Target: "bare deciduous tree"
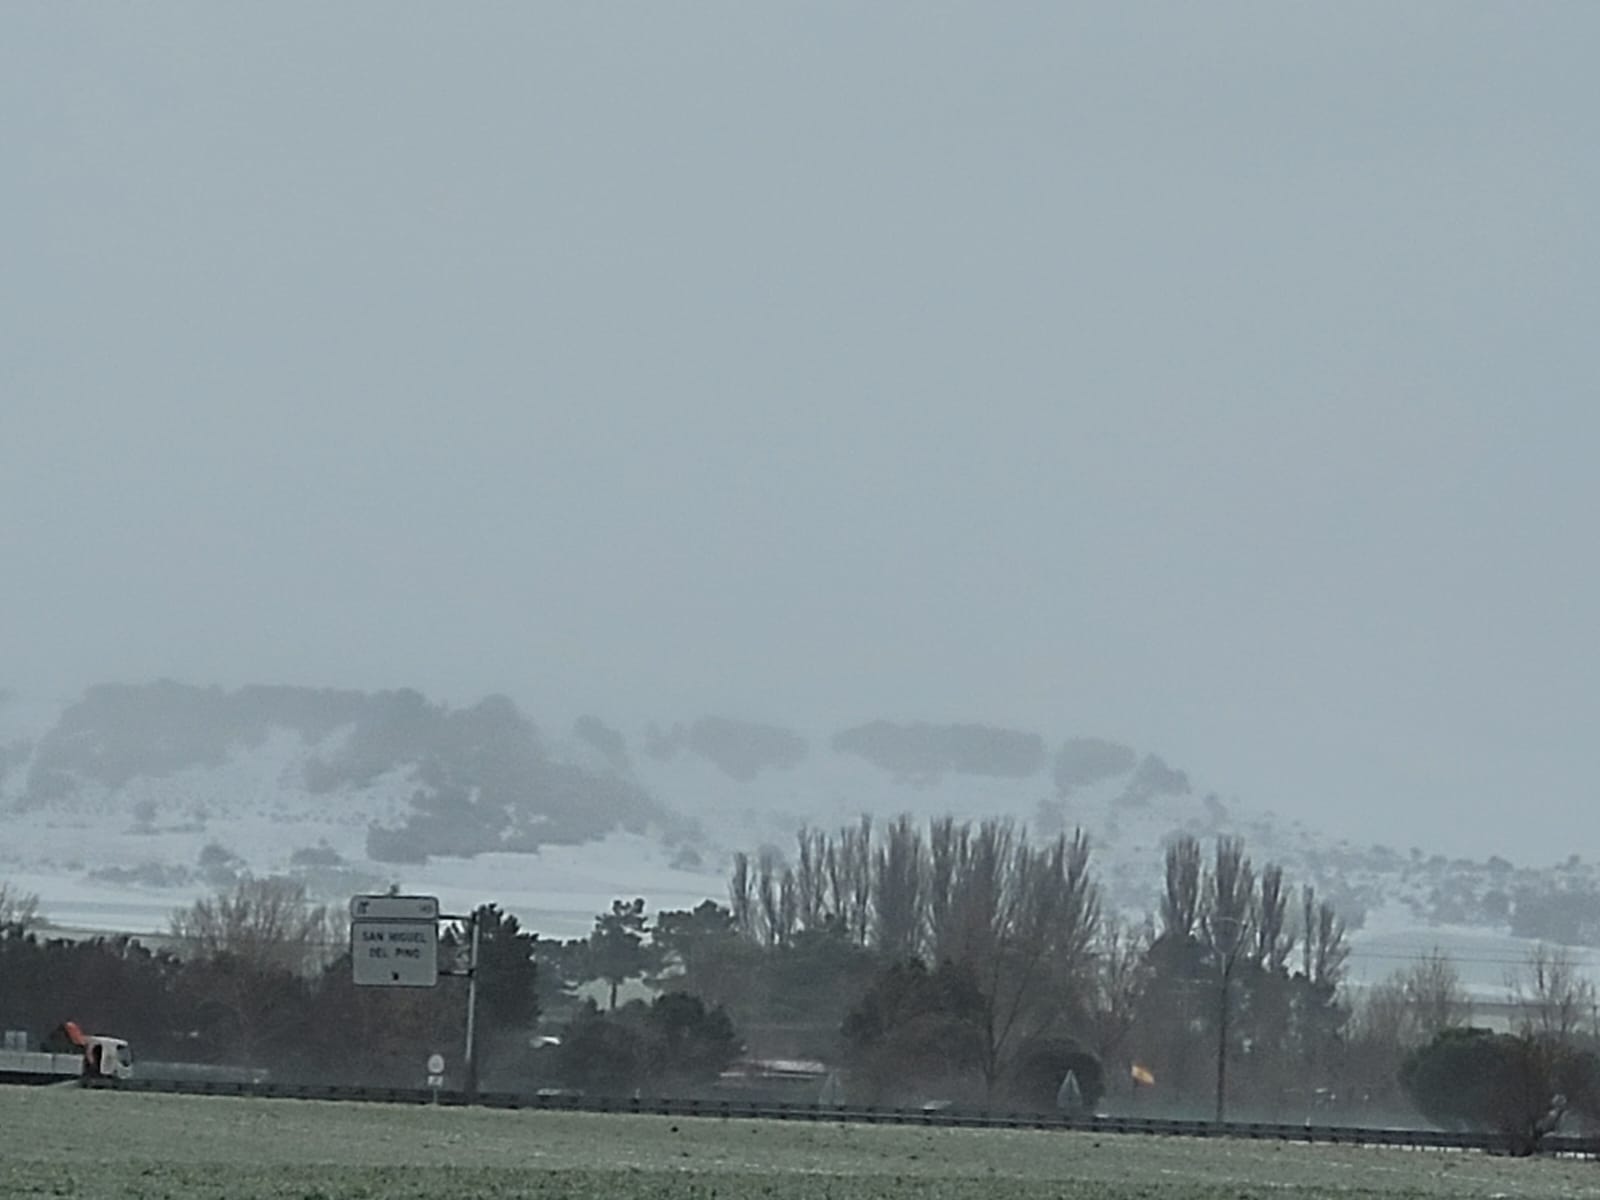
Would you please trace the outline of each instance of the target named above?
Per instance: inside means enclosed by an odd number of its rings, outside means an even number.
[[[0,881],[0,932],[11,931],[20,934],[25,933],[38,922],[38,898],[35,894],[23,892],[6,881]]]
[[[1344,923],[1330,903],[1317,901],[1314,888],[1307,884],[1302,890],[1302,923],[1303,961],[1305,977],[1316,986],[1333,989],[1341,982],[1350,951]]]
[[[344,928],[338,914],[331,914],[325,906],[313,904],[303,884],[287,878],[245,876],[231,890],[200,900],[171,916],[170,934],[181,943],[182,957],[204,959],[231,958],[252,971],[280,971],[302,976],[328,962],[343,946],[330,943],[330,930]]]
[[[1403,972],[1396,972],[1387,979],[1358,992],[1348,1027],[1343,1060],[1346,1087],[1356,1095],[1363,1095],[1378,1103],[1400,1103],[1401,1095],[1397,1067],[1419,1043],[1416,1019],[1402,980]]]
[[[817,929],[823,925],[828,903],[828,883],[826,870],[827,850],[827,838],[821,831],[802,827],[797,836],[797,849],[795,871],[795,896],[798,925],[805,929]]]
[[[887,827],[885,842],[877,848],[874,858],[873,911],[873,935],[876,948],[894,962],[917,955],[921,948],[924,923],[926,855],[921,836],[909,817],[903,815]]]
[[[1288,893],[1284,886],[1282,867],[1276,864],[1268,864],[1261,872],[1254,950],[1251,957],[1255,965],[1275,975],[1282,974],[1293,951],[1296,938],[1293,930],[1286,925]]]
[[[1219,970],[1217,1029],[1215,1120],[1221,1123],[1225,1113],[1227,1060],[1230,1052],[1231,977],[1238,962],[1249,950],[1255,918],[1255,882],[1250,860],[1245,856],[1242,838],[1218,837],[1213,868],[1207,877],[1202,922],[1208,944]]]
[[[754,883],[749,856],[743,850],[734,853],[732,869],[729,881],[729,909],[734,927],[740,935],[752,941],[758,941],[756,923]]]
[[[785,867],[781,879],[779,889],[778,922],[778,935],[776,940],[781,944],[788,943],[800,927],[799,919],[800,915],[799,888],[793,868]]]
[[[1448,1029],[1464,1027],[1470,1022],[1471,1011],[1470,1000],[1453,960],[1436,946],[1429,954],[1424,956],[1400,973],[1399,982],[1411,1011],[1417,1035],[1424,1042]]]
[[[876,844],[869,820],[841,831],[837,844],[825,843],[817,851],[831,914],[852,939],[869,944],[889,961],[925,956],[960,967],[981,999],[982,1017],[973,1033],[980,1044],[985,1087],[993,1089],[1016,1049],[1071,1011],[1092,1008],[1094,952],[1100,919],[1099,891],[1091,873],[1088,840],[1079,830],[1036,848],[1010,820],[988,820],[975,827],[949,818],[932,821],[925,838],[908,816],[889,824]]]
[[[1197,839],[1186,834],[1167,846],[1165,857],[1165,889],[1162,896],[1160,912],[1163,936],[1178,942],[1187,942],[1196,932],[1200,914],[1201,892],[1201,848]]]
[[[194,977],[196,992],[228,1015],[239,1055],[252,1062],[275,1031],[293,1017],[294,1006],[287,1002],[306,987],[304,979],[344,949],[348,936],[330,940],[331,930],[348,928],[341,915],[312,903],[302,883],[281,877],[245,877],[229,890],[173,913],[169,930]]]
[[[1567,1047],[1593,1014],[1596,997],[1594,984],[1579,973],[1575,961],[1565,948],[1540,943],[1530,951],[1522,968],[1508,979],[1509,999],[1520,1008],[1522,1032],[1559,1047]]]
[[[1080,829],[1074,829],[1072,836],[1059,835],[1054,843],[1051,871],[1061,895],[1061,903],[1056,917],[1057,935],[1054,949],[1057,955],[1075,971],[1089,962],[1092,956],[1092,946],[1099,932],[1102,914],[1099,887],[1091,872],[1091,854],[1088,836]]]
[[[787,932],[785,922],[788,915],[782,897],[782,860],[777,850],[771,847],[764,847],[757,853],[755,894],[761,939],[764,945],[777,945],[785,942]]]
[[[929,864],[927,886],[928,941],[934,960],[940,962],[953,957],[957,940],[956,914],[957,910],[957,886],[966,869],[970,827],[964,824],[958,826],[953,818],[947,816],[931,822],[929,832]]]
[[[1016,900],[1015,888],[1007,892],[1007,877],[1014,853],[1016,837],[1015,827],[1008,821],[988,820],[967,838],[966,850],[955,885],[952,909],[951,956],[959,961],[993,962]]]
[[[986,1089],[992,1091],[1016,1048],[1044,1034],[1068,1012],[1084,1003],[1092,986],[1087,976],[1100,915],[1098,888],[1089,871],[1089,843],[1081,831],[1058,837],[1047,847],[1036,849],[1007,821],[985,821],[969,839],[964,868],[956,883],[960,961],[971,965],[984,998],[985,1026],[980,1032],[980,1061]]]
[[[1255,880],[1250,860],[1244,853],[1243,839],[1222,837],[1217,839],[1213,869],[1207,877],[1202,922],[1207,941],[1219,960],[1232,964],[1249,944],[1255,921]]]
[[[1352,1014],[1351,1039],[1384,1048],[1386,1065],[1390,1067],[1401,1058],[1403,1052],[1417,1043],[1417,1021],[1400,972],[1365,989]]]
[[[843,830],[840,837],[839,853],[846,885],[845,906],[839,913],[850,936],[858,945],[867,945],[870,929],[872,882],[872,822],[870,816],[863,815],[857,825]]]
[[[1155,936],[1151,924],[1137,925],[1108,919],[1103,925],[1093,959],[1093,1001],[1088,1011],[1092,1048],[1101,1061],[1109,1066],[1114,1061],[1135,1025],[1140,1003],[1152,973],[1148,953]]]

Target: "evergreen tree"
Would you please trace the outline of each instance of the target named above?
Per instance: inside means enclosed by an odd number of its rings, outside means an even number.
[[[648,930],[644,899],[638,897],[632,901],[614,900],[610,912],[598,915],[589,942],[589,970],[593,973],[591,977],[603,980],[610,985],[609,1008],[615,1010],[619,986],[628,980],[641,977],[650,969],[651,955],[644,941]]]
[[[487,904],[477,909],[475,915],[479,925],[478,993],[479,1015],[487,1034],[534,1028],[539,1015],[538,967],[535,958],[536,935],[522,930],[516,917],[502,912],[495,904]]]

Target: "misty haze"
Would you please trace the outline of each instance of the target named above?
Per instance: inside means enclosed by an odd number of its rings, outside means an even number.
[[[1587,544],[1596,484],[1600,141],[1591,65],[1600,14],[1582,6],[623,6],[16,7],[0,45],[0,545],[0,1083],[92,1062],[95,1086],[422,1088],[581,1100],[646,1096],[915,1109],[1421,1128],[1507,1139],[1517,1154],[1600,1131],[1600,846],[1593,841],[1600,570]],[[352,984],[352,897],[437,897],[440,980],[407,992]],[[1,1118],[73,1126],[76,1094],[31,1088]],[[1257,1186],[1269,1173],[1197,1165],[1195,1187]],[[478,1049],[461,1047],[470,966]],[[1125,1172],[1109,1164],[1083,1194],[1112,1194]]]

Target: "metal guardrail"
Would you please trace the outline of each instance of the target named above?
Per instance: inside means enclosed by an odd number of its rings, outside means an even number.
[[[1448,1131],[1402,1128],[1190,1120],[1120,1116],[1071,1116],[949,1108],[937,1109],[882,1108],[721,1099],[593,1097],[562,1093],[481,1092],[473,1098],[460,1091],[314,1084],[132,1079],[90,1085],[144,1093],[424,1105],[700,1118],[745,1119],[939,1127],[1058,1130],[1101,1134],[1236,1139],[1508,1154],[1528,1154],[1527,1143],[1509,1135],[1486,1131]],[[1600,1137],[1552,1135],[1540,1141],[1538,1153],[1600,1158]]]

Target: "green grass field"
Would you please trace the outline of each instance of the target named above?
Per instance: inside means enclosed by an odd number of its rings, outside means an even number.
[[[383,1198],[532,1197],[809,1200],[997,1200],[1001,1198],[1262,1197],[1600,1197],[1600,1164],[1495,1158],[1470,1154],[1017,1131],[949,1130],[423,1108],[359,1104],[142,1095],[58,1087],[38,1089],[0,1087],[0,1196],[191,1200]]]

